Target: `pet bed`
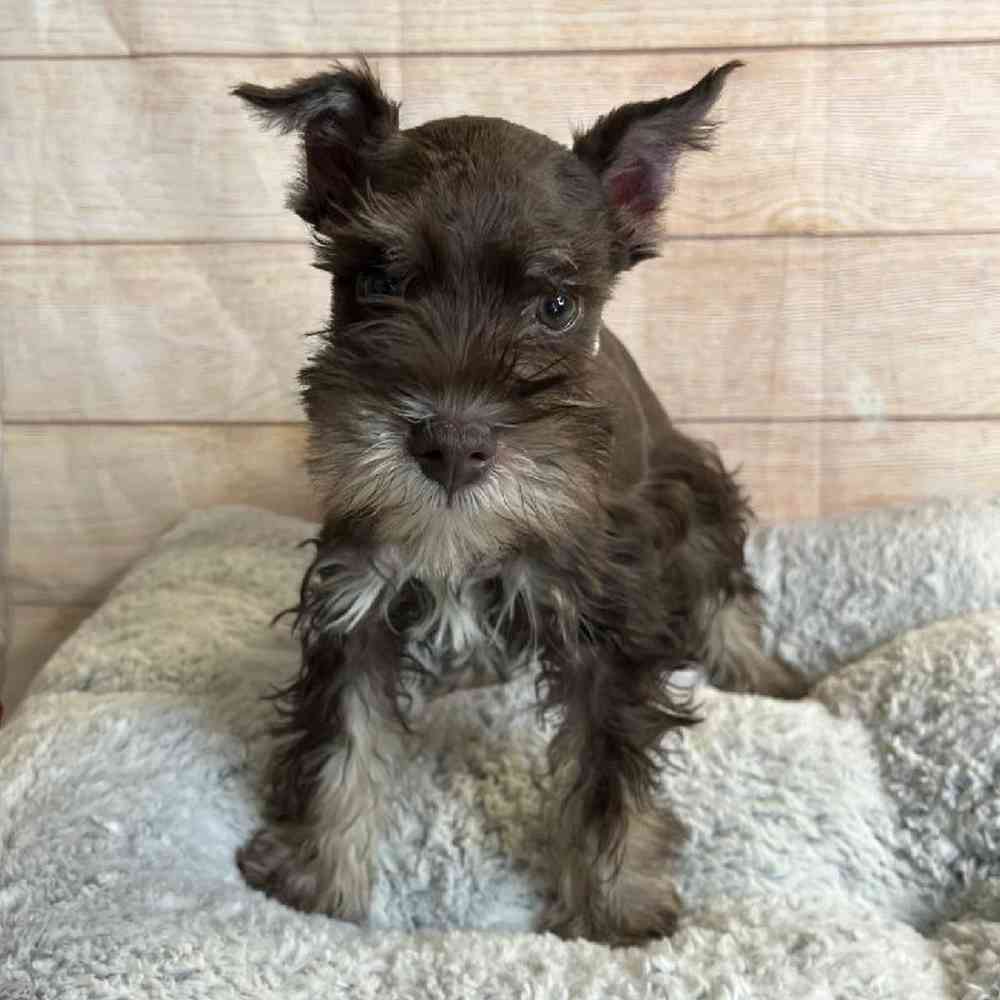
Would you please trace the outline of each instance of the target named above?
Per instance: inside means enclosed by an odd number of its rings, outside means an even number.
[[[259,695],[295,670],[298,651],[285,626],[268,627],[274,611],[292,602],[308,553],[294,546],[313,531],[307,523],[240,507],[196,513],[168,534],[53,657],[0,737],[0,998],[30,998],[408,998],[566,998],[767,998],[1000,998],[1000,551],[1000,501],[940,504],[757,530],[748,551],[766,595],[769,643],[818,682],[812,696],[799,704],[705,690],[699,694],[707,721],[683,736],[684,769],[663,786],[692,833],[676,871],[685,906],[677,935],[644,948],[618,949],[531,932],[544,900],[544,730],[532,708],[532,679],[449,696],[431,706],[389,805],[369,929],[292,911],[243,885],[233,853],[260,821],[259,781],[273,710]]]

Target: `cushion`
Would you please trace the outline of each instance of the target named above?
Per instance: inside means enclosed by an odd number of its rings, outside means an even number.
[[[817,681],[810,698],[794,703],[700,689],[705,722],[682,735],[683,769],[663,777],[661,793],[692,830],[675,872],[685,906],[676,936],[641,948],[618,949],[533,932],[548,885],[543,861],[546,725],[535,716],[532,678],[448,696],[428,707],[389,803],[368,928],[294,911],[247,888],[236,869],[233,853],[261,821],[261,776],[275,709],[260,696],[297,670],[298,645],[272,616],[293,602],[310,552],[295,547],[315,526],[265,512],[231,506],[194,514],[168,534],[52,658],[0,739],[0,997],[108,997],[599,998],[985,997],[1000,989],[1000,599],[1000,500],[942,504],[758,529],[747,549],[765,595],[768,644]]]

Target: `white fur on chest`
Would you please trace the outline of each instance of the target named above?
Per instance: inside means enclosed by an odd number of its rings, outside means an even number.
[[[495,683],[508,678],[528,666],[537,656],[531,643],[514,642],[507,627],[511,621],[482,582],[455,584],[445,578],[422,583],[430,597],[428,614],[406,630],[405,656],[420,668],[436,692]]]
[[[455,689],[497,683],[524,669],[537,658],[537,649],[525,634],[515,634],[515,605],[530,600],[529,577],[515,565],[494,577],[420,577],[408,570],[396,550],[386,548],[370,563],[332,560],[324,564],[320,586],[326,597],[323,627],[348,633],[373,613],[381,615],[402,633],[404,643],[402,669],[416,667],[417,683],[425,695],[435,696]],[[396,601],[409,587],[420,599],[412,600],[404,623],[396,620]]]

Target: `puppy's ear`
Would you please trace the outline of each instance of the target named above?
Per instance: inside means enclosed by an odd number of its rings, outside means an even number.
[[[689,90],[669,98],[620,106],[598,120],[590,130],[574,135],[574,152],[599,175],[615,214],[627,268],[656,254],[658,212],[671,189],[676,161],[684,149],[708,149],[714,127],[705,117],[717,99],[728,73],[744,64],[733,61],[711,71]]]
[[[297,80],[283,87],[269,88],[245,82],[231,92],[246,101],[266,126],[276,128],[285,133],[296,131],[301,134],[304,152],[304,165],[300,179],[290,195],[289,206],[310,225],[317,226],[325,219],[340,220],[351,203],[354,193],[367,174],[366,161],[398,128],[398,104],[387,99],[368,64],[363,61],[355,69],[337,65],[332,71]]]

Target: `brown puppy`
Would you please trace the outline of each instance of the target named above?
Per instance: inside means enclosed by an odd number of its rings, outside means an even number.
[[[742,559],[749,508],[713,450],[680,434],[601,315],[619,273],[657,252],[657,217],[683,150],[705,148],[711,132],[705,118],[735,64],[730,62],[676,97],[620,106],[575,139],[572,149],[504,120],[459,116],[400,131],[397,110],[364,63],[271,89],[245,84],[235,90],[269,124],[302,134],[305,161],[290,206],[315,229],[319,266],[333,275],[332,320],[300,382],[311,429],[310,466],[326,516],[295,614],[304,656],[299,678],[280,695],[284,721],[273,761],[270,823],[238,855],[247,881],[293,906],[362,921],[369,903],[380,800],[391,778],[394,747],[415,698],[505,679],[515,670],[537,664],[543,706],[559,711],[550,764],[561,795],[552,817],[555,901],[543,925],[565,936],[628,944],[672,932],[678,912],[668,861],[679,840],[677,825],[652,796],[667,734],[694,721],[689,700],[669,685],[672,672],[698,664],[721,684],[786,696],[801,693],[801,683],[759,651],[755,588]]]

